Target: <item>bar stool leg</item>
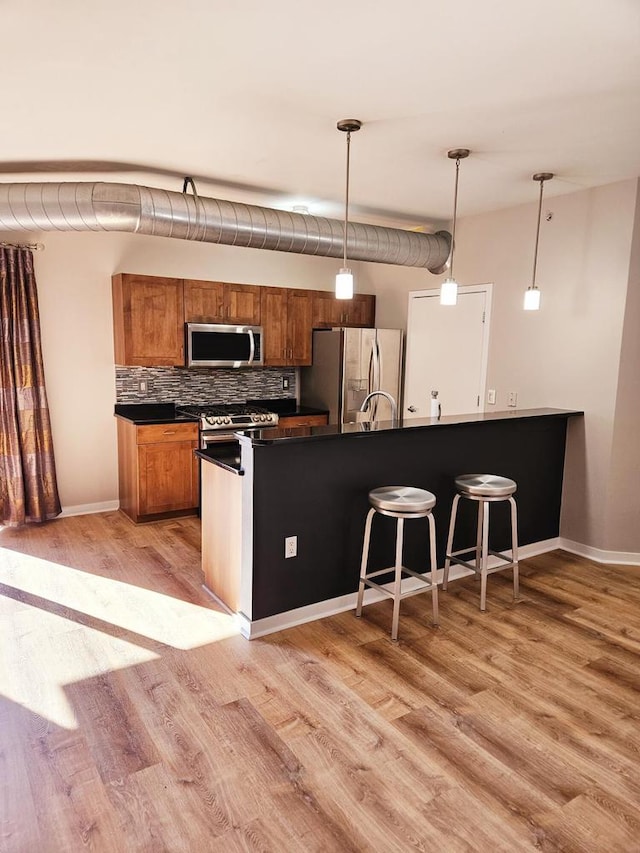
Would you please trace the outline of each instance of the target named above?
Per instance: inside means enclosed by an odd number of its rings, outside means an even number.
[[[481,567],[482,551],[482,541],[483,519],[484,502],[481,499],[478,503],[478,506],[476,536],[475,565],[477,570]]]
[[[360,618],[362,611],[364,590],[365,588],[365,580],[369,549],[372,520],[375,513],[375,509],[371,508],[367,515],[365,526],[365,531],[361,563],[360,580],[357,601],[356,616]]]
[[[450,562],[450,558],[449,556],[452,552],[456,517],[458,505],[460,499],[460,495],[456,494],[453,499],[446,550],[445,563],[443,573],[443,579],[442,586],[443,590],[447,590]]]
[[[395,567],[394,601],[391,639],[395,641],[398,637],[398,632],[401,596],[402,566],[403,536],[404,518],[397,518],[396,546]]]
[[[428,517],[429,523],[430,549],[430,577],[432,585],[431,596],[432,594],[433,625],[436,626],[439,624],[438,594],[438,588],[436,576],[437,568],[435,533],[435,521],[431,512]]]
[[[511,505],[512,546],[513,576],[514,601],[518,600],[519,594],[519,573],[518,550],[517,515],[517,506],[514,498],[509,496],[509,501]]]
[[[487,574],[488,564],[489,525],[489,524],[489,504],[483,506],[482,542],[481,577],[481,593],[480,610],[485,612],[486,608]],[[484,505],[486,501],[480,501]]]

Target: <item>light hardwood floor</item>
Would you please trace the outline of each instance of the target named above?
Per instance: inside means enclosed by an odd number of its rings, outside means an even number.
[[[602,566],[558,552],[522,562],[521,602],[511,603],[510,574],[490,577],[487,614],[478,611],[478,583],[471,579],[455,582],[441,597],[441,628],[429,627],[429,595],[403,601],[398,644],[389,642],[390,602],[368,606],[360,620],[346,613],[248,643],[201,589],[198,519],[172,520],[137,527],[116,512],[0,532],[0,787],[0,851],[62,851],[366,851],[640,851],[640,568]]]

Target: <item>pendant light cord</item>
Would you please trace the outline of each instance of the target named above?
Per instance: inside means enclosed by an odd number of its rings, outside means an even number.
[[[460,159],[459,156],[456,160],[456,174],[455,178],[454,201],[452,232],[451,259],[449,271],[449,277],[453,279],[455,244],[455,238],[457,215],[458,182],[459,176]]]
[[[346,176],[345,203],[344,237],[343,238],[343,268],[347,268],[347,243],[348,221],[349,195],[350,158],[351,131],[347,131],[347,136]]]
[[[541,217],[543,194],[544,180],[540,180],[540,190],[538,211],[536,236],[534,252],[534,257],[532,282],[531,288],[535,288],[536,284],[536,277],[537,265],[538,251]]]

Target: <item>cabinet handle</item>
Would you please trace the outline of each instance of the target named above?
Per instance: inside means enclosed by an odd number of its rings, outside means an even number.
[[[177,432],[174,430],[164,430],[163,433],[165,435],[173,435]]]

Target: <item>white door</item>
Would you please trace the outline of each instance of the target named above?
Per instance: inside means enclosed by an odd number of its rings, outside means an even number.
[[[437,390],[443,416],[484,411],[484,402],[487,362],[491,285],[459,287],[457,306],[441,306],[439,299],[439,289],[409,293],[409,298],[403,418],[430,418],[432,390]]]

